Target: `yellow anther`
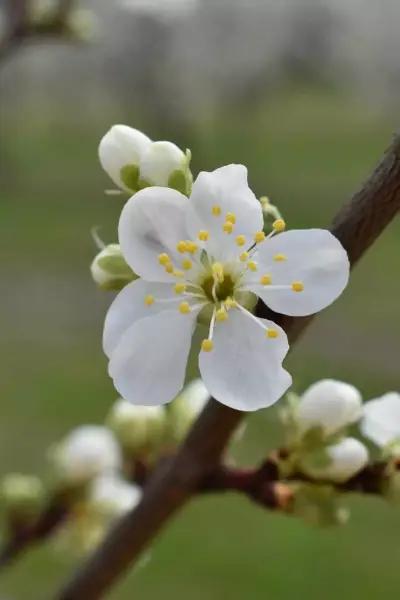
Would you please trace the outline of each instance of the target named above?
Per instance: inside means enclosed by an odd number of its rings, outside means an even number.
[[[176,283],[174,287],[174,290],[176,294],[181,294],[185,292],[186,290],[186,285],[183,283]]]
[[[281,232],[285,230],[286,226],[286,224],[284,220],[282,219],[278,219],[273,222],[272,226],[275,232]]]
[[[187,314],[191,312],[191,308],[188,302],[184,301],[185,302],[181,302],[179,306],[179,312],[182,314]]]
[[[182,262],[182,268],[185,270],[190,270],[192,268],[193,264],[191,260],[189,259],[184,259]]]
[[[266,337],[269,338],[274,339],[272,338],[277,338],[279,334],[278,330],[274,329],[267,329],[265,333]]]
[[[224,271],[223,266],[220,262],[215,262],[212,266],[212,271],[214,279],[221,283],[224,279]]]
[[[178,278],[183,277],[184,277],[184,273],[183,271],[174,269],[172,273],[172,275]]]
[[[256,243],[260,243],[264,241],[266,236],[265,237],[265,233],[262,231],[257,231],[254,236],[254,240]]]
[[[170,258],[167,253],[163,253],[158,256],[158,260],[160,264],[165,266],[170,263]]]
[[[238,235],[235,240],[237,245],[240,246],[244,246],[246,243],[246,239],[244,235]]]
[[[270,202],[269,198],[266,196],[261,196],[259,199],[261,204],[269,204]]]
[[[196,243],[189,240],[187,241],[186,242],[186,249],[190,254],[194,254],[198,249],[198,245]]]
[[[210,339],[204,339],[201,344],[201,350],[205,352],[209,352],[213,349],[214,345],[212,340]]]
[[[249,257],[249,253],[248,252],[244,252],[240,254],[240,258],[239,256],[241,262],[246,262]]]
[[[257,271],[257,263],[253,261],[248,261],[247,266],[248,269],[254,272]]]
[[[263,285],[270,285],[272,280],[270,275],[266,274],[260,277],[260,283]]]
[[[223,226],[223,231],[226,233],[231,234],[233,230],[234,226],[230,221],[226,221]]]
[[[233,298],[229,297],[224,301],[225,308],[226,307],[229,311],[229,309],[236,308],[237,307],[237,303]]]
[[[300,281],[293,281],[291,285],[293,291],[296,292],[302,292],[304,289],[304,284]]]
[[[171,262],[165,264],[165,271],[168,273],[172,274],[174,272],[174,268]]]
[[[220,321],[224,321],[228,319],[228,315],[226,310],[224,309],[226,308],[221,308],[216,311],[216,320],[222,322]]]
[[[215,216],[220,216],[221,212],[221,207],[218,205],[214,205],[211,210],[212,214]]]
[[[149,294],[145,296],[144,301],[145,305],[150,306],[154,303],[155,299],[154,300],[154,296]]]
[[[278,262],[282,262],[287,260],[287,259],[286,255],[282,254],[276,254],[275,256],[274,254],[273,260]]]
[[[226,221],[231,223],[234,224],[236,223],[236,215],[234,213],[230,212],[229,211],[226,215],[225,219]]]
[[[183,240],[182,240],[180,241],[179,241],[176,247],[178,252],[182,253],[182,254],[187,251],[187,242]]]
[[[198,238],[199,240],[204,242],[208,240],[209,238],[209,232],[206,230],[200,230],[198,234]]]

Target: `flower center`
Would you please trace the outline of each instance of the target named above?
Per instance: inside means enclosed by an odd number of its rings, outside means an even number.
[[[219,302],[223,302],[229,297],[233,297],[234,293],[235,282],[230,274],[224,274],[224,277],[222,281],[216,281],[213,275],[206,276],[203,280],[199,282],[200,285],[203,290],[206,297],[209,301],[213,303],[215,302],[214,295]]]

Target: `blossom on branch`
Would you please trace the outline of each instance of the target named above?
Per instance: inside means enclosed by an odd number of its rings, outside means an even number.
[[[400,394],[396,392],[389,392],[378,398],[368,401],[363,408],[363,419],[361,423],[361,429],[364,436],[374,442],[380,448],[394,455],[400,456]]]

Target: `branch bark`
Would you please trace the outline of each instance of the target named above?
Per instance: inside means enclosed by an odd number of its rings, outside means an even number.
[[[177,455],[158,469],[146,487],[142,501],[137,508],[119,521],[103,544],[71,580],[58,596],[59,600],[94,600],[103,596],[129,566],[135,561],[173,515],[189,500],[204,479],[218,467],[225,447],[244,414],[224,406],[211,399],[193,427]],[[340,240],[348,253],[352,267],[382,232],[400,209],[400,137],[396,136],[383,158],[365,184],[339,212],[333,222],[331,230]],[[274,319],[284,328],[292,345],[311,321],[313,317],[297,318],[275,315]],[[257,308],[259,316],[272,316],[261,303]]]

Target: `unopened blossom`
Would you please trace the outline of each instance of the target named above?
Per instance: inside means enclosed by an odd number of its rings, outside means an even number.
[[[348,426],[354,423],[361,417],[362,411],[362,400],[360,392],[353,386],[344,382],[329,379],[325,379],[312,384],[303,394],[300,399],[297,409],[296,416],[296,421],[301,431],[305,432],[314,427],[320,427],[324,436],[328,436],[336,433]]]
[[[365,446],[357,439],[350,437],[346,437],[337,443],[329,446],[324,449],[325,459],[321,461],[320,457],[314,461],[312,456],[302,462],[302,470],[309,476],[315,479],[340,483],[346,481],[352,477],[367,465],[368,461],[368,452]]]
[[[119,290],[136,278],[136,276],[123,257],[119,244],[109,244],[100,251],[93,260],[90,268],[93,279],[100,288],[106,290]]]
[[[118,469],[121,465],[121,457],[119,445],[113,435],[106,427],[94,425],[85,425],[75,429],[56,447],[53,457],[59,478],[66,483],[77,484],[84,482],[102,473]]]
[[[274,311],[293,316],[312,314],[327,306],[340,295],[348,281],[349,265],[347,255],[340,243],[329,231],[319,229],[284,231],[286,223],[277,219],[269,236],[264,235],[261,204],[247,185],[247,169],[240,165],[230,165],[211,172],[202,172],[195,181],[190,198],[170,188],[151,187],[139,192],[124,205],[119,224],[119,240],[124,257],[139,278],[121,291],[110,308],[106,318],[103,339],[104,349],[109,358],[109,372],[117,389],[124,398],[135,404],[159,405],[171,401],[182,389],[193,332],[199,319],[208,322],[208,334],[201,344],[199,363],[201,377],[209,393],[222,403],[240,410],[254,410],[274,404],[291,385],[291,377],[281,364],[288,351],[286,332],[271,320],[256,317],[248,309],[257,297]]]
[[[158,141],[154,142],[139,130],[123,125],[114,125],[103,137],[99,146],[99,158],[103,168],[118,187],[127,192],[134,193],[143,188],[150,186],[168,186],[183,192],[189,191],[192,181],[192,177],[189,169],[190,153],[185,153],[173,143],[168,141]]]
[[[389,392],[378,398],[369,401],[364,404],[363,411],[363,418],[361,424],[361,429],[363,434],[381,448],[392,446],[392,451],[400,456],[400,394],[396,392]]]
[[[142,494],[141,490],[137,485],[127,482],[118,475],[114,473],[110,473],[101,475],[92,481],[89,498],[89,503],[92,510],[98,511],[110,517],[116,517],[128,511],[133,508],[139,503]]]
[[[191,426],[207,402],[210,396],[208,391],[201,379],[195,379],[185,386],[183,389],[173,401],[168,408],[167,416],[169,428],[168,432],[171,442],[180,442],[186,435]]]

